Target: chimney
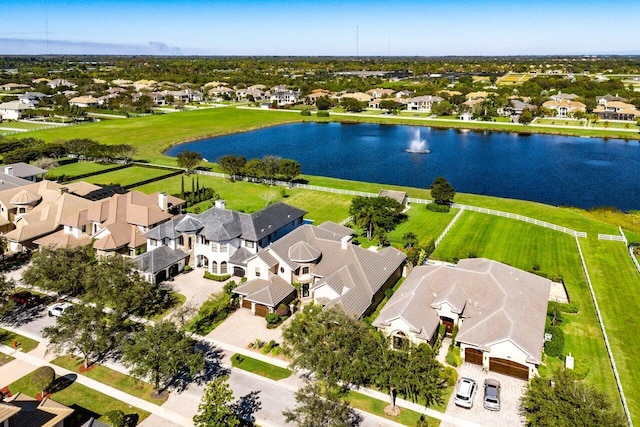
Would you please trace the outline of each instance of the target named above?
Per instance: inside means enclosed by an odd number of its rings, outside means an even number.
[[[351,235],[346,235],[348,236],[344,236],[341,240],[341,248],[342,250],[346,250],[347,248],[347,246],[352,237]]]
[[[59,190],[61,195],[62,194],[69,193],[69,191],[68,187],[61,187]]]
[[[158,194],[158,204],[160,208],[163,212],[167,212],[168,208],[168,197],[166,192],[161,192],[159,193]]]
[[[215,201],[215,208],[222,209],[226,209],[226,203],[224,200],[220,199]]]
[[[9,166],[8,166],[6,167],[5,168],[5,174],[12,176],[13,176],[13,167]]]

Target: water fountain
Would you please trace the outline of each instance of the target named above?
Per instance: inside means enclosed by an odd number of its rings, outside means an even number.
[[[431,152],[431,151],[427,146],[426,140],[422,139],[421,136],[420,129],[414,129],[414,135],[410,142],[409,147],[405,151],[409,153],[416,154],[427,154]]]

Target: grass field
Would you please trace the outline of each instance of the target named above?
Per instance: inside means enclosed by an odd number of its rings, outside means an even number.
[[[388,415],[384,412],[384,408],[389,404],[389,402],[376,399],[355,391],[350,391],[347,397],[350,406],[379,416],[408,426],[416,426],[422,415],[411,410],[402,408],[400,413],[398,416],[394,417]],[[427,422],[429,426],[440,426],[440,420],[425,416],[424,418]]]
[[[107,422],[106,418],[104,414],[112,410],[122,410],[126,415],[133,416],[139,422],[151,415],[147,412],[134,407],[126,403],[113,398],[82,385],[75,382],[69,386],[60,391],[53,393],[51,398],[55,401],[71,407],[75,410],[73,417],[78,417],[81,424],[85,422],[91,417]],[[30,374],[9,385],[10,390],[14,394],[18,392],[22,392],[30,396],[35,397],[40,391],[31,384],[31,378],[33,374]]]
[[[59,166],[51,170],[46,174],[49,179],[53,179],[62,175],[73,176],[102,171],[107,171],[121,165],[115,164],[101,164],[93,162],[78,162],[60,166]]]
[[[565,333],[565,353],[572,353],[578,364],[586,364],[590,366],[586,381],[609,395],[616,404],[621,408],[614,379],[597,321],[594,309],[581,266],[574,238],[566,234],[519,221],[472,212],[465,212],[458,221],[434,253],[432,258],[450,261],[467,257],[470,253],[478,257],[484,257],[502,262],[524,270],[531,270],[535,264],[539,264],[539,271],[551,277],[561,276],[564,280],[570,299],[580,307],[580,313],[573,315],[566,315],[563,328]]]
[[[636,424],[640,422],[640,385],[635,379],[635,370],[640,352],[640,341],[635,338],[635,332],[640,329],[640,320],[637,315],[640,311],[640,275],[633,264],[624,244],[620,242],[598,241],[595,237],[581,242],[581,245],[609,339],[633,420]]]
[[[436,240],[457,213],[458,209],[452,209],[447,213],[432,212],[426,209],[424,205],[414,204],[407,213],[409,219],[395,228],[388,236],[392,246],[403,246],[402,236],[409,231],[413,232],[418,236],[419,245],[424,246],[432,239]]]
[[[0,353],[0,366],[2,366],[15,359],[13,357],[2,353]]]
[[[161,406],[170,397],[166,395],[159,399],[152,399],[151,394],[154,390],[150,384],[113,370],[101,365],[95,365],[88,371],[80,373],[83,363],[81,358],[73,356],[61,356],[51,361],[51,363],[60,366],[73,372],[81,374],[102,383],[144,400]]]
[[[159,169],[132,166],[131,167],[88,177],[81,180],[95,184],[105,185],[110,184],[117,184],[121,186],[124,186],[145,180],[169,174],[171,171]]]
[[[19,130],[20,129],[30,130],[42,128],[52,128],[56,126],[45,123],[40,123],[18,122],[4,122],[0,124],[0,127],[7,128],[11,128]]]
[[[14,346],[14,342],[17,341],[20,349],[26,353],[34,349],[38,346],[38,342],[29,338],[23,336],[0,328],[0,344],[12,347]]]

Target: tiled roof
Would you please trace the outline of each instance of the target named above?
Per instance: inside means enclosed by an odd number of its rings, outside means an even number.
[[[132,260],[138,269],[148,273],[155,274],[163,270],[189,256],[180,249],[174,250],[166,246],[161,246],[157,248],[136,257]]]
[[[31,427],[53,427],[59,425],[75,411],[73,409],[47,398],[40,401],[21,393],[17,393],[6,402],[17,407],[21,410],[13,416],[10,421],[10,426]]]
[[[244,247],[240,247],[231,255],[229,259],[229,263],[236,265],[246,266],[248,260],[254,256],[255,254],[250,251]]]
[[[267,306],[275,308],[294,292],[295,288],[277,275],[273,275],[267,280],[259,279],[255,279],[248,282],[235,288],[233,292],[243,296],[246,300]]]

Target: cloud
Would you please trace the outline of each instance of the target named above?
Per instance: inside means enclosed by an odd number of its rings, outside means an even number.
[[[172,56],[182,55],[181,48],[171,46],[163,42],[150,42],[146,45],[124,44],[105,43],[82,41],[53,40],[37,39],[0,38],[0,54],[7,55],[29,55],[52,54],[79,55],[174,55]]]

